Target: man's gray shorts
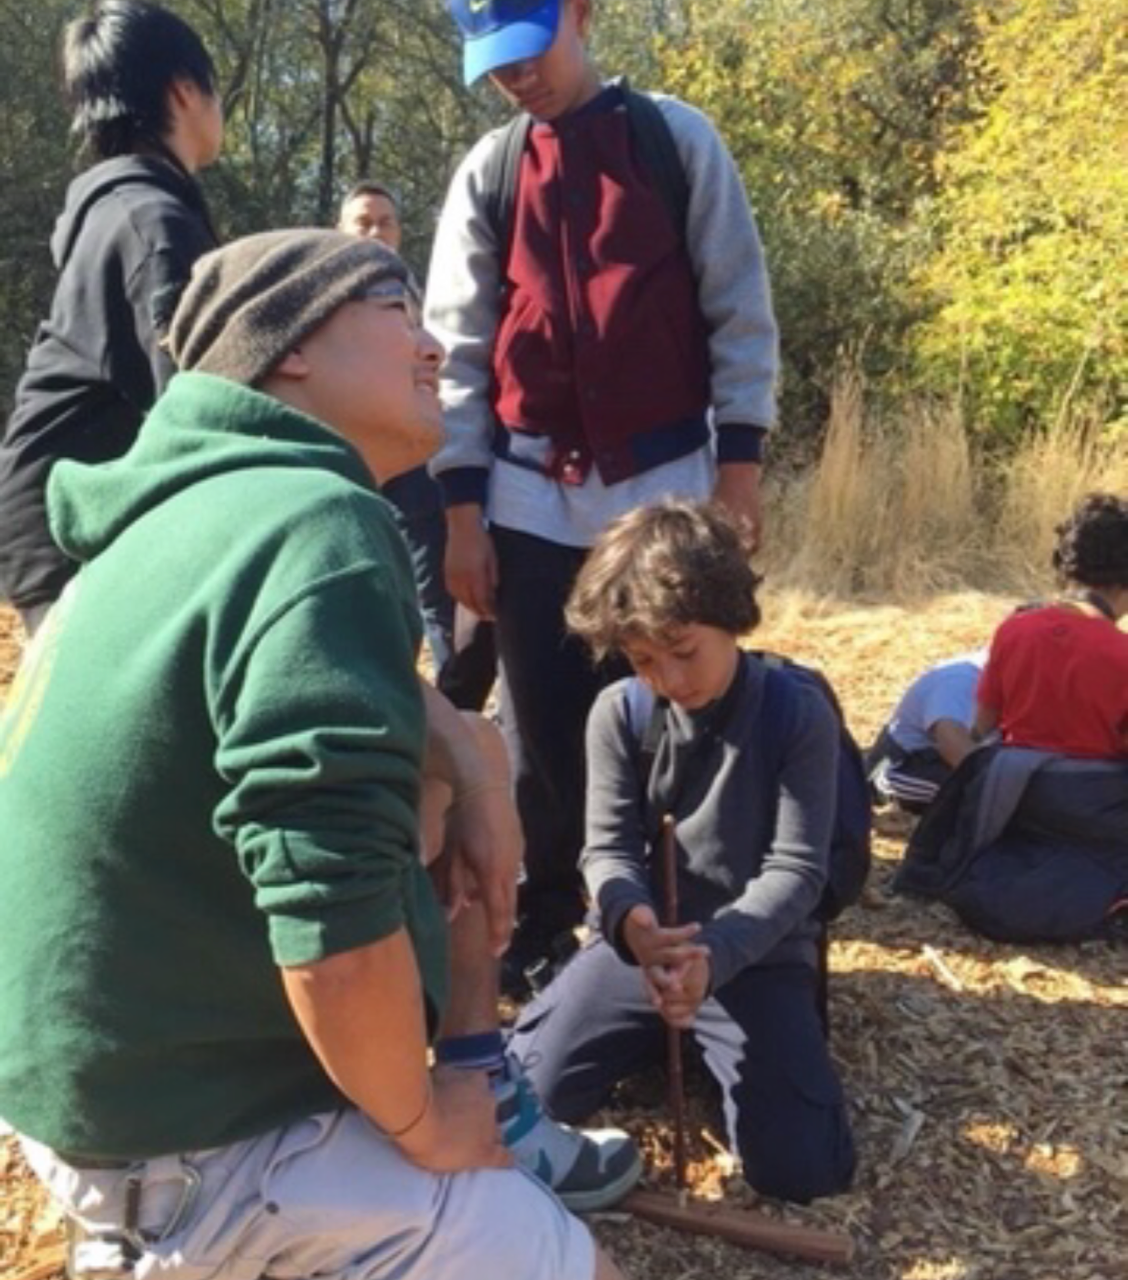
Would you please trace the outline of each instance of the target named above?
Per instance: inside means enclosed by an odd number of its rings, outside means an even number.
[[[495,1276],[511,1280],[593,1280],[595,1257],[591,1235],[541,1183],[519,1169],[485,1170],[439,1176],[417,1168],[356,1110],[323,1114],[229,1147],[150,1160],[132,1167],[140,1177],[139,1225],[145,1249],[131,1271],[136,1280],[160,1277],[170,1280],[334,1280],[451,1280]],[[94,1238],[112,1236],[122,1225],[129,1169],[75,1169],[43,1146],[23,1140],[30,1165],[67,1212]]]

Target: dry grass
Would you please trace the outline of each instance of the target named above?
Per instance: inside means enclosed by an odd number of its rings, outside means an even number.
[[[803,1222],[848,1230],[859,1245],[853,1280],[1123,1280],[1128,1247],[1128,1066],[1123,1055],[1128,1011],[1124,953],[1103,944],[1017,950],[974,938],[943,908],[891,898],[886,891],[908,830],[903,820],[880,818],[875,876],[863,902],[840,920],[832,953],[833,1044],[852,1103],[861,1164],[855,1191],[804,1210],[763,1205],[740,1184],[716,1140],[721,1131],[708,1089],[697,1079],[691,1102],[694,1192]],[[765,625],[756,641],[817,664],[832,677],[860,739],[876,731],[901,686],[930,660],[980,644],[1011,604],[1006,597],[964,591],[906,605],[836,603],[793,588],[768,593]],[[826,1271],[611,1217],[596,1224],[596,1231],[635,1280],[818,1280]],[[58,1221],[27,1177],[10,1142],[0,1148],[0,1274],[7,1280],[56,1280],[61,1244]],[[631,1090],[609,1117],[635,1131],[647,1154],[654,1184],[669,1185],[670,1144],[659,1079]],[[0,611],[0,672],[10,669],[14,649],[11,619]]]
[[[1128,493],[1128,444],[1122,439],[1103,437],[1093,423],[1066,417],[1030,439],[1003,467],[1003,491],[995,540],[1000,567],[1010,580],[1024,584],[1036,583],[1043,574],[1053,546],[1055,526],[1085,493],[1097,490]]]
[[[1065,416],[1041,432],[1032,434],[1012,456],[989,461],[976,457],[962,417],[954,407],[903,406],[895,420],[870,411],[861,377],[846,365],[836,377],[827,432],[818,461],[808,473],[768,479],[769,568],[773,581],[836,598],[917,600],[968,586],[1027,595],[1048,590],[1054,527],[1084,494],[1095,489],[1128,492],[1128,448],[1122,438],[1102,436],[1098,424]]]
[[[845,598],[885,593],[897,598],[915,598],[976,580],[985,553],[977,519],[977,496],[968,437],[957,414],[923,407],[893,424],[867,419],[863,383],[856,373],[844,369],[835,384],[826,439],[818,462],[809,474],[784,483],[773,493],[771,524],[774,562],[785,568],[785,580],[824,594]]]

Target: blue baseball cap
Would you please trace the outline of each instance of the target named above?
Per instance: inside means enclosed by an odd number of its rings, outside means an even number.
[[[464,82],[469,85],[500,66],[539,56],[547,51],[554,41],[559,22],[561,0],[447,0],[449,8],[460,30],[463,40],[463,64]]]

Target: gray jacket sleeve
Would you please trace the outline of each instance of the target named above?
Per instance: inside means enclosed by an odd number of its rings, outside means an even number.
[[[587,723],[586,837],[580,865],[589,894],[599,913],[602,934],[630,964],[636,961],[621,943],[620,930],[625,915],[637,904],[653,906],[645,866],[647,842],[643,825],[638,736],[630,724],[625,695],[626,680],[601,691],[594,704]]]
[[[704,925],[698,940],[711,948],[712,987],[719,988],[742,969],[759,961],[811,914],[817,904],[826,881],[830,841],[833,827],[840,729],[833,711],[813,689],[798,690],[798,713],[783,755],[774,836],[757,875],[748,881],[741,895]]]
[[[444,410],[445,442],[428,466],[439,479],[445,473],[471,467],[487,474],[492,462],[493,417],[489,399],[492,346],[499,318],[500,263],[497,241],[487,217],[482,183],[483,167],[497,140],[497,130],[479,140],[460,164],[450,184],[436,230],[425,296],[424,323],[447,351],[440,377],[440,394]]]
[[[775,392],[779,366],[778,332],[773,310],[769,278],[763,248],[742,180],[730,153],[709,119],[697,109],[667,95],[653,95],[669,125],[691,189],[686,230],[687,248],[698,285],[699,305],[708,329],[712,377],[711,399],[717,427],[732,423],[771,428],[776,420]]]

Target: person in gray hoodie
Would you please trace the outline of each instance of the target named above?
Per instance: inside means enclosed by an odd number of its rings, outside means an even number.
[[[122,455],[133,442],[145,414],[174,371],[162,344],[175,306],[196,259],[217,242],[195,174],[219,156],[224,126],[213,64],[198,35],[179,17],[144,0],[104,0],[87,16],[69,23],[63,37],[64,82],[73,110],[73,129],[97,162],[71,182],[50,246],[59,275],[48,318],[40,325],[16,391],[15,406],[0,443],[0,596],[16,606],[29,633],[34,631],[77,567],[52,540],[47,524],[45,494],[48,474],[59,457],[97,464]]]

